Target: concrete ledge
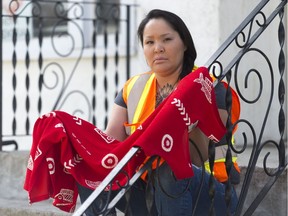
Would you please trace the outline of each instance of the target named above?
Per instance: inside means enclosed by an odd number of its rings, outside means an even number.
[[[0,215],[3,216],[37,216],[41,215],[42,216],[66,216],[71,215],[71,214],[63,212],[52,206],[52,201],[50,200],[45,201],[37,203],[30,205],[28,204],[28,200],[10,199],[0,199]]]
[[[12,152],[0,152],[0,165],[1,163],[0,176],[1,181],[0,184],[0,215],[3,216],[21,216],[32,216],[36,215],[51,216],[60,216],[71,215],[60,210],[52,205],[52,200],[49,200],[29,205],[27,196],[27,192],[23,189],[23,185],[25,176],[27,163],[29,155],[29,151],[16,151]],[[253,215],[268,215],[287,216],[287,169],[284,172],[276,182],[256,210]],[[259,192],[271,178],[266,175],[261,167],[256,167],[250,186],[244,206],[243,213],[248,208]],[[242,182],[246,171],[245,165],[241,168]],[[239,195],[241,188],[241,184],[236,189]]]
[[[0,173],[0,180],[1,178],[0,189],[1,191],[0,198],[14,200],[12,199],[22,200],[26,199],[27,201],[27,195],[26,191],[24,191],[23,187],[26,170],[29,155],[29,151],[15,151],[11,152],[0,152],[0,162],[1,166]]]
[[[29,216],[39,215],[48,216],[60,216],[71,215],[60,210],[52,205],[52,200],[48,200],[30,205],[28,200],[27,193],[23,188],[27,164],[29,155],[29,151],[15,151],[13,152],[0,152],[0,165],[1,163],[0,176],[1,181],[0,184],[0,215],[3,216]]]
[[[277,180],[257,208],[253,214],[253,216],[273,216],[271,215],[280,216],[287,216],[287,168],[283,173]],[[259,193],[263,188],[267,182],[273,178],[267,176],[264,172],[263,168],[256,167],[248,190],[247,197],[245,201],[242,213],[244,213],[248,208]],[[242,185],[246,171],[246,167],[241,167],[241,182],[236,188],[237,194],[239,195],[242,188]]]

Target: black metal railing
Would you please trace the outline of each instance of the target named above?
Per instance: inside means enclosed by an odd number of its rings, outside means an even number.
[[[227,140],[230,140],[225,163],[228,176],[232,165],[231,151],[237,152],[239,158],[246,156],[247,160],[247,169],[242,171],[243,179],[239,189],[239,200],[235,215],[252,215],[268,193],[273,185],[283,173],[287,166],[287,159],[286,148],[287,138],[285,134],[286,115],[285,110],[285,80],[284,82],[286,61],[284,46],[285,42],[285,30],[283,22],[284,12],[287,1],[279,1],[279,4],[271,12],[267,12],[266,7],[272,2],[268,0],[263,0],[257,6],[223,44],[208,61],[206,65],[217,79],[215,86],[220,80],[225,80],[230,85],[234,87],[239,95],[243,110],[247,106],[250,111],[255,110],[262,113],[261,119],[257,117],[256,121],[251,117],[248,119],[242,116],[234,125],[227,124]],[[138,148],[133,147],[125,156],[101,184],[75,213],[75,216],[80,215],[91,203],[113,180],[117,173],[121,173],[121,169],[137,152]],[[275,63],[272,59],[275,53],[268,50],[267,54],[258,47],[257,41],[265,34],[265,30],[274,25],[278,25],[278,31],[269,30],[269,39],[272,32],[276,34],[279,44],[279,53]],[[262,174],[265,184],[251,201],[247,201],[249,197],[249,190],[252,186],[251,181],[258,163],[262,164],[264,170]],[[111,209],[120,198],[142,174],[145,170],[150,168],[150,163],[154,158],[150,159],[145,166],[130,179],[120,192],[103,210],[103,215]],[[232,130],[237,127],[238,132],[242,137],[243,141],[234,147],[231,142]],[[274,137],[264,136],[272,125],[278,127],[280,132]],[[275,110],[272,110],[272,104],[275,104],[275,98],[278,99],[278,118],[272,118],[272,124],[270,117]],[[230,202],[231,183],[228,179],[225,198],[226,198],[226,204]],[[268,168],[269,159],[273,151],[276,156],[276,161],[272,169]],[[209,145],[209,158],[214,158],[214,145]],[[229,113],[231,109],[231,96],[227,90],[227,100],[230,105],[227,109]],[[213,201],[213,184],[211,184],[209,190]],[[274,90],[278,87],[278,95],[274,96]],[[263,161],[260,160],[260,154],[264,154]],[[243,61],[247,55],[250,61]],[[257,65],[261,64],[260,68],[253,66],[253,63]],[[253,82],[254,90],[249,82]],[[254,59],[251,62],[251,52]],[[266,106],[263,106],[263,99],[265,102]],[[213,209],[211,209],[211,215],[213,215]],[[226,215],[231,215],[228,211]],[[241,67],[243,63],[245,67]]]
[[[3,52],[1,52],[1,96],[0,141],[0,150],[12,141],[17,144],[17,137],[31,136],[33,123],[38,116],[52,110],[61,109],[73,114],[77,114],[99,126],[99,128],[104,128],[107,123],[107,113],[114,100],[107,95],[115,95],[119,87],[119,82],[123,83],[130,75],[130,56],[134,49],[131,38],[134,20],[133,16],[136,5],[119,4],[119,0],[101,1],[46,1],[24,0],[12,0],[5,4],[1,12],[1,27],[3,34],[1,34],[1,45]],[[100,116],[95,113],[102,113]]]
[[[251,109],[257,110],[257,112],[263,111],[262,118],[255,120],[242,118],[238,121],[237,126],[245,125],[250,129],[242,131],[243,140],[243,148],[236,150],[230,142],[230,150],[239,154],[239,157],[247,153],[248,143],[252,146],[246,171],[240,192],[236,215],[252,215],[255,210],[267,194],[273,185],[287,167],[287,156],[286,152],[287,134],[285,138],[286,115],[284,110],[285,102],[285,76],[287,57],[285,57],[285,29],[283,21],[284,11],[287,1],[279,1],[279,3],[273,11],[268,14],[264,8],[272,2],[268,0],[263,0],[257,6],[208,61],[206,65],[219,80],[225,79],[229,83],[234,80],[234,85],[241,100],[243,106],[249,105]],[[273,62],[271,59],[276,53],[266,52],[254,45],[267,28],[274,22],[279,18],[278,31],[279,52],[277,61]],[[250,189],[253,175],[258,162],[263,164],[265,174],[262,178],[269,177],[265,185],[251,203],[246,204],[246,209],[243,208]],[[262,64],[260,69],[247,64],[244,70],[239,69],[244,61],[243,59],[253,52],[254,62],[261,59],[258,64]],[[265,139],[264,134],[272,125],[279,128],[279,133],[273,138]],[[230,60],[225,63],[220,59],[231,46],[238,48],[238,52],[236,52],[230,56]],[[269,152],[274,149],[278,158],[274,169],[270,170],[268,165],[271,152]],[[273,119],[273,123],[269,122],[269,118],[273,114],[272,105],[276,103],[276,98],[278,98],[278,118]],[[264,153],[268,146],[271,146],[266,153],[263,162],[259,160],[260,154]],[[247,93],[245,96],[245,92],[256,92],[251,99]],[[253,84],[249,83],[253,74],[257,77],[253,80]],[[261,99],[266,102],[266,106],[260,106]],[[274,96],[274,91],[278,86],[278,95]],[[231,158],[225,164],[232,164]],[[258,89],[251,90],[254,86],[256,85]],[[265,92],[265,87],[271,90]],[[249,137],[248,132],[254,135]],[[273,66],[278,64],[277,69]],[[240,86],[244,82],[244,87]]]

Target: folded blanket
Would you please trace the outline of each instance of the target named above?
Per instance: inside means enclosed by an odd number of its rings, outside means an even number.
[[[193,126],[197,125],[205,135],[216,142],[221,139],[226,130],[220,119],[216,105],[214,91],[208,70],[203,67],[198,69],[181,80],[178,86],[146,120],[133,134],[124,141],[120,142],[107,135],[95,126],[85,120],[61,111],[54,111],[39,118],[35,123],[33,133],[33,141],[27,168],[24,189],[28,191],[30,203],[36,202],[50,198],[54,199],[53,205],[69,213],[74,211],[78,193],[76,182],[88,188],[95,189],[107,175],[133,146],[139,146],[141,150],[123,169],[129,176],[133,175],[147,156],[158,155],[165,159],[178,179],[193,177],[188,142],[188,130]],[[118,174],[112,185],[112,189],[118,189],[117,181],[124,185],[128,178],[123,174]]]

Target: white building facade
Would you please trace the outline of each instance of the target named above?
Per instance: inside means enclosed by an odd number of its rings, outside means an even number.
[[[198,54],[196,61],[197,66],[205,65],[210,58],[223,43],[260,2],[260,0],[228,1],[230,0],[182,0],[178,1],[172,0],[123,0],[119,3],[137,5],[132,11],[133,22],[131,24],[131,76],[149,70],[143,56],[141,47],[136,36],[137,26],[146,13],[155,8],[171,11],[179,15],[184,21],[191,32]],[[280,49],[279,45],[277,32],[279,21],[276,21],[275,24],[271,24],[259,39],[256,44],[267,53],[273,66],[273,70],[277,71],[277,63]],[[271,116],[268,117],[269,130],[266,130],[263,136],[264,140],[269,139],[274,139],[279,137],[279,131],[276,119],[277,119],[280,107],[279,102],[273,100]],[[261,123],[257,124],[266,112],[258,108],[265,106],[265,99],[256,107],[243,107],[241,117],[247,118],[256,124],[256,131],[260,131]],[[91,64],[87,59],[91,59],[92,51],[84,51],[81,63],[77,66],[83,72],[81,78],[73,81],[74,85],[84,87],[86,83],[92,77],[86,77],[85,73],[87,65]],[[252,54],[241,67],[241,70],[246,72],[250,68],[259,68],[260,72],[266,66]],[[4,45],[3,62],[3,69],[12,70],[11,61],[12,51]],[[19,150],[28,150],[31,146],[31,137],[28,136],[24,138],[20,138]],[[259,89],[259,81],[252,79],[252,86],[247,94],[253,98],[257,93]],[[25,53],[18,58],[17,69],[24,72],[19,76],[25,76]],[[97,97],[99,100],[97,114],[103,115],[104,103],[103,94],[98,92]],[[36,73],[39,68],[36,62],[38,57],[39,50],[35,51],[36,55],[31,54],[31,62],[35,63],[30,69]],[[69,112],[71,107],[81,106],[86,101],[74,100],[69,103],[64,110]],[[115,93],[118,89],[112,88],[108,90],[110,104],[107,110],[111,109]],[[72,67],[71,62],[77,58],[77,53],[75,56],[60,60],[66,67]],[[227,51],[227,58],[222,58],[223,62],[231,60],[229,58],[237,53],[239,49],[233,47],[231,51]],[[118,71],[125,70],[125,59],[121,57],[122,47],[119,48],[120,57]],[[3,131],[6,132],[6,125],[9,129],[12,121],[3,116]],[[47,103],[47,107],[51,107],[53,103],[49,104],[49,100],[53,101],[54,94],[48,93],[44,97]],[[36,108],[37,101],[30,100],[33,105],[29,111],[33,115],[38,116]],[[264,11],[272,10],[281,0],[274,0]],[[32,98],[36,98],[40,95],[31,88],[28,93]],[[54,59],[58,57],[49,54],[49,50],[43,49],[43,54],[48,56],[49,59]],[[21,110],[17,110],[16,115],[22,119],[24,125],[25,117]],[[3,95],[3,101],[9,101],[8,96],[11,97],[13,94],[8,92]],[[100,119],[97,124],[100,128],[104,129],[104,120]],[[100,80],[103,80],[103,75],[100,67],[97,73]],[[126,79],[120,78],[118,87],[119,89],[124,83]],[[11,85],[11,81],[5,82],[6,76],[3,74],[3,81],[4,85]],[[287,9],[283,21],[287,30]],[[45,105],[41,114],[50,111]],[[269,75],[263,74],[263,80],[269,80]],[[286,85],[287,87],[287,74],[283,76]],[[98,65],[103,64],[103,59],[99,58]],[[89,92],[94,91],[90,86],[85,91]],[[25,95],[19,104],[25,104]],[[116,69],[109,65],[107,71]],[[3,112],[9,112],[9,108],[3,108]],[[20,95],[24,93],[20,90],[16,93]],[[287,106],[285,101],[285,112],[287,115]],[[81,116],[80,112],[80,116],[89,120],[89,116]],[[277,95],[277,84],[276,82],[275,93]],[[287,54],[287,45],[284,46],[285,51]],[[33,51],[33,43],[29,48]],[[287,136],[287,128],[286,126],[285,140]],[[267,89],[267,96],[271,90]],[[100,55],[105,56],[99,50]],[[280,77],[276,75],[275,80]],[[266,94],[264,89],[264,99]],[[54,78],[51,76],[52,83]],[[239,137],[239,141],[243,138]]]

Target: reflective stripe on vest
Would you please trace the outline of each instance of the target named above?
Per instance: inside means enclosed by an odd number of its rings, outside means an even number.
[[[215,157],[214,161],[217,162],[224,162],[226,161],[225,157],[226,159],[226,154],[228,147],[227,143],[219,146],[215,146]],[[232,157],[233,158],[235,158],[235,161],[232,162],[235,162],[237,158],[237,154],[233,151],[231,151]],[[233,146],[235,143],[234,135],[232,135],[231,142]]]
[[[126,126],[126,132],[129,136],[130,135],[134,132],[143,119],[140,119],[141,112],[144,107],[143,105],[146,100],[148,96],[149,89],[150,89],[152,84],[155,77],[155,73],[145,73],[137,76],[133,77],[127,85],[126,88],[125,94],[127,107],[128,117],[128,124],[124,125]]]
[[[213,174],[216,179],[220,182],[226,182],[228,179],[228,175],[227,175],[225,162],[215,162],[214,165],[213,170]],[[237,172],[240,173],[240,169],[237,163],[235,161],[234,163],[234,167]],[[205,169],[210,173],[209,163],[207,164],[206,162],[205,167]]]
[[[216,179],[220,182],[225,182],[228,180],[228,176],[226,170],[226,165],[225,165],[227,149],[228,149],[228,145],[223,145],[215,147],[215,157],[214,161],[213,174]],[[233,151],[231,151],[233,165],[235,169],[239,174],[241,172],[237,163],[237,154]],[[205,170],[209,173],[211,173],[210,167],[209,160],[204,162]],[[233,146],[235,143],[234,137],[232,134],[232,138],[231,142]]]

